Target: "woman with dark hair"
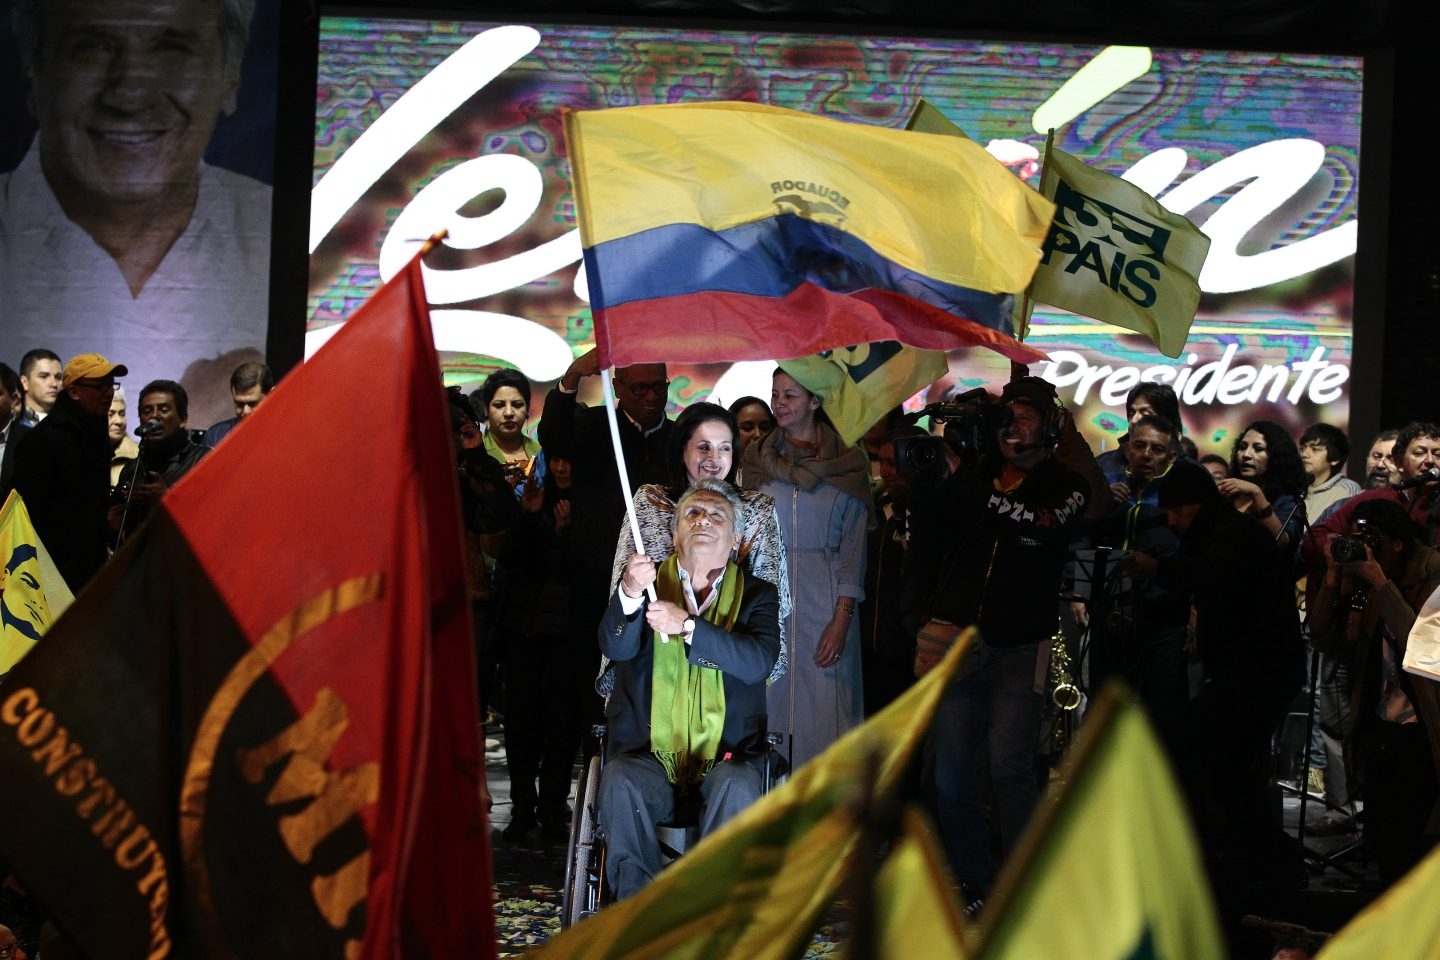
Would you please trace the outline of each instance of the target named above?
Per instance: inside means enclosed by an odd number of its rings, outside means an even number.
[[[512,802],[511,821],[502,834],[507,841],[520,842],[538,826],[546,840],[568,839],[570,814],[566,802],[571,788],[572,764],[582,742],[594,651],[587,648],[572,619],[571,564],[569,560],[570,475],[568,462],[556,457],[542,480],[533,474],[521,485],[520,514],[498,565],[504,576],[497,626],[503,649],[505,754]]]
[[[1303,496],[1308,480],[1297,447],[1288,432],[1278,424],[1264,420],[1252,422],[1242,430],[1232,449],[1229,477],[1218,481],[1217,485],[1221,493],[1231,499],[1237,509],[1253,517],[1269,532],[1280,549],[1293,549],[1298,544],[1306,522]]]
[[[730,412],[715,403],[701,402],[690,405],[676,418],[667,448],[668,485],[646,484],[637,489],[633,503],[642,538],[641,551],[658,565],[673,552],[671,519],[681,494],[698,480],[708,477],[734,483],[735,469],[736,422]],[[786,555],[772,497],[752,490],[740,491],[744,511],[737,519],[736,564],[775,586],[779,592],[781,621],[781,652],[770,677],[771,684],[786,672],[788,658],[784,620],[792,608]],[[637,552],[627,517],[618,539],[611,581],[612,594],[631,554]],[[613,676],[606,666],[597,687],[603,695],[608,695]]]
[[[795,584],[794,609],[784,630],[793,648],[791,672],[770,687],[767,695],[770,728],[784,734],[792,765],[798,768],[863,719],[863,706],[859,623],[854,608],[863,597],[866,555],[866,534],[871,506],[868,457],[860,448],[845,445],[823,414],[821,399],[779,368],[774,375],[771,400],[777,428],[747,449],[744,459],[744,485],[771,495],[780,505],[780,527]]]
[[[736,422],[738,444],[735,455],[736,462],[740,461],[749,445],[771,431],[775,424],[774,417],[768,405],[762,399],[752,396],[743,396],[734,401],[728,408]]]
[[[531,388],[528,378],[517,370],[501,369],[492,373],[474,394],[476,409],[487,425],[483,448],[506,468],[506,476],[517,491],[532,468],[531,463],[540,451],[539,443],[522,432],[528,418]]]

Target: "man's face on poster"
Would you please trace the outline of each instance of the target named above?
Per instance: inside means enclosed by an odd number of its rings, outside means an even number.
[[[220,34],[220,0],[48,0],[44,4],[38,57],[29,74],[31,108],[39,125],[42,167],[61,204],[80,202],[119,203],[144,202],[177,185],[195,182],[197,168],[220,114],[234,111],[240,64],[227,62]]]

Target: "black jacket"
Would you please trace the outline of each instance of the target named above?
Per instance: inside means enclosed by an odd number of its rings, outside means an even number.
[[[617,536],[625,516],[625,506],[640,484],[669,482],[666,451],[673,424],[667,419],[653,432],[645,436],[619,411],[621,443],[628,473],[629,489],[621,491],[607,414],[603,407],[589,407],[577,402],[577,394],[566,394],[556,387],[547,396],[536,434],[547,456],[568,459],[572,465],[572,520],[569,534],[579,583],[585,586],[577,600],[582,603],[598,602],[610,594],[610,579]]]
[[[722,670],[726,709],[720,756],[729,751],[737,756],[758,754],[767,725],[766,680],[779,654],[779,602],[776,587],[743,571],[743,596],[733,632],[698,618],[689,651],[689,663]],[[623,614],[618,594],[611,599],[598,629],[599,650],[615,662],[616,684],[606,706],[609,735],[607,753],[609,757],[650,751],[653,633],[644,618],[645,605],[628,618]]]
[[[992,477],[964,470],[937,482],[912,482],[910,546],[907,556],[903,608],[907,629],[913,631],[932,617],[964,626],[978,624],[983,643],[1002,647],[1049,641],[1056,629],[1061,577],[1068,555],[1068,545],[1085,510],[1091,487],[1088,480],[1051,457],[1034,468],[1011,495],[995,490]]]
[[[141,446],[141,454],[137,461],[130,462],[122,468],[117,489],[122,490],[135,482],[137,469],[157,473],[167,488],[172,487],[209,452],[209,448],[192,442],[187,431],[182,430],[166,442],[145,441]],[[153,505],[132,503],[126,514],[125,526],[127,535],[135,530],[152,512]]]
[[[109,500],[111,447],[108,439],[106,418],[89,416],[68,394],[61,392],[47,417],[21,438],[17,452],[14,486],[23,498],[38,535],[73,593],[77,594],[105,562],[109,538],[106,516]]]
[[[0,458],[0,506],[12,489],[18,448],[20,439],[33,428],[32,424],[16,415],[10,425],[3,454]]]
[[[1304,657],[1292,567],[1267,531],[1252,518],[1237,511],[1228,500],[1215,499],[1201,506],[1184,535],[1177,555],[1160,559],[1155,582],[1174,593],[1191,595],[1196,611],[1197,640],[1207,679],[1277,689],[1297,690],[1304,677]]]

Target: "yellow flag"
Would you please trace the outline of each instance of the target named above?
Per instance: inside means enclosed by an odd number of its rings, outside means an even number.
[[[0,509],[0,608],[0,675],[7,673],[36,643],[74,598],[35,531],[19,492],[12,491]]]
[[[912,112],[906,126],[908,130],[969,139],[962,129],[922,97]]]
[[[1118,687],[1110,687],[1087,716],[1058,798],[1043,805],[1002,874],[994,895],[987,899],[975,956],[993,960],[1023,960],[1054,955],[1059,944],[1065,955],[1100,960],[1149,956],[1177,960],[1213,960],[1226,954],[1193,830],[1165,758],[1141,707],[1121,699]]]
[[[1016,292],[1029,282],[1053,207],[1033,190],[1015,179],[977,144],[949,137],[929,137],[881,126],[833,120],[793,110],[746,102],[694,102],[571,112],[566,115],[567,140],[571,149],[582,243],[587,249],[675,224],[693,224],[716,232],[768,219],[793,206],[863,242],[889,262],[940,282],[991,292]],[[675,272],[676,265],[661,265],[656,270]]]
[[[1183,216],[1170,212],[1146,192],[1118,177],[1091,168],[1081,160],[1051,146],[1048,142],[1040,193],[1056,203],[1056,213],[1030,290],[1034,299],[1145,335],[1169,358],[1181,356],[1200,300],[1199,277],[1211,240]]]
[[[1316,960],[1418,960],[1440,958],[1440,912],[1434,907],[1440,895],[1440,849],[1436,849],[1335,935],[1317,955]]]
[[[962,960],[969,955],[966,945],[967,925],[959,911],[943,852],[938,849],[932,829],[918,810],[912,809],[905,813],[902,834],[892,843],[891,850],[875,879],[874,896],[875,939],[873,956],[878,960],[910,960],[929,957]],[[848,957],[859,952],[852,943],[846,951]]]
[[[816,355],[779,361],[779,366],[805,388],[820,396],[826,413],[847,445],[857,443],[865,432],[888,412],[947,373],[948,363],[945,352],[907,347],[894,340],[831,350]]]
[[[799,956],[851,868],[858,834],[854,802],[867,790],[871,806],[893,799],[908,762],[924,736],[934,711],[974,632],[965,633],[942,663],[891,705],[794,773],[786,782],[689,851],[644,890],[564,932],[531,955],[539,960],[622,958],[629,960],[736,957],[751,960]]]

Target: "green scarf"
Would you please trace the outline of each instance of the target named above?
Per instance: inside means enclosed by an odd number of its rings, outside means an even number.
[[[721,670],[691,665],[688,656],[689,648],[678,635],[669,638],[655,630],[652,663],[651,747],[671,783],[685,788],[699,783],[714,765],[723,735],[725,712],[723,677]],[[734,562],[728,561],[723,574],[719,595],[704,613],[703,618],[727,631],[732,629],[742,603],[742,574]],[[656,584],[658,598],[685,607],[685,595],[680,580],[678,556],[672,555],[659,567]]]

